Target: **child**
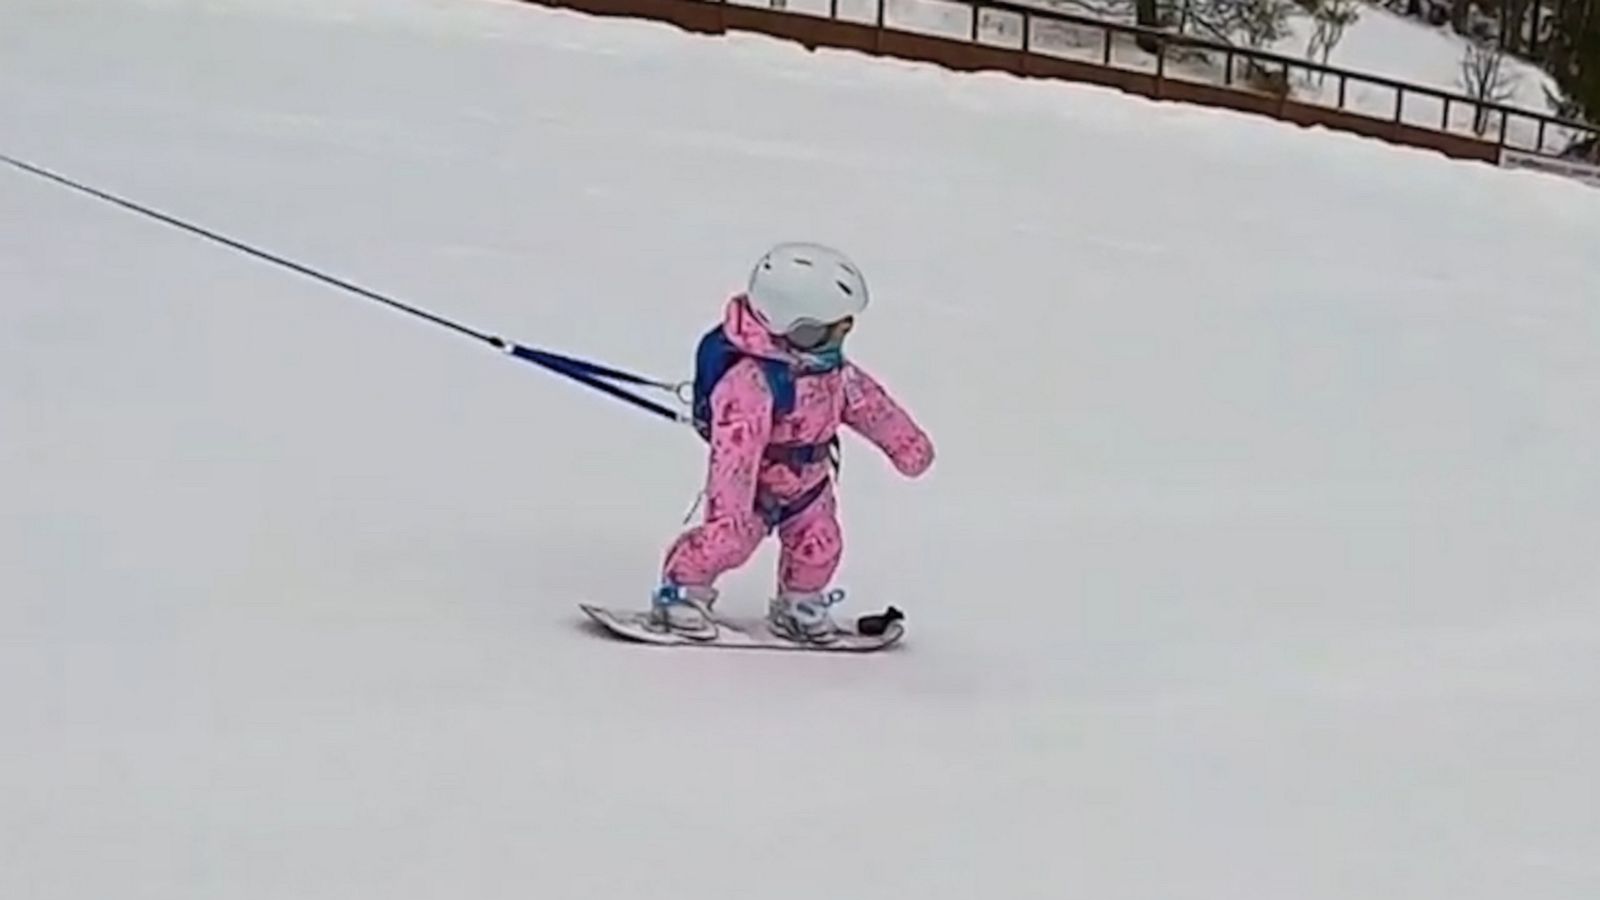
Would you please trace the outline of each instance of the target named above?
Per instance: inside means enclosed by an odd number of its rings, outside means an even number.
[[[754,266],[747,291],[728,302],[722,324],[702,339],[697,364],[695,421],[710,444],[704,522],[680,535],[667,553],[651,612],[657,622],[691,637],[714,638],[717,629],[707,613],[718,595],[713,585],[719,576],[746,563],[774,529],[782,545],[776,595],[769,604],[768,625],[775,634],[793,640],[827,643],[837,638],[838,628],[827,608],[843,600],[843,591],[824,592],[839,564],[843,546],[832,483],[839,426],[850,426],[882,450],[902,474],[917,478],[929,468],[935,455],[928,437],[872,376],[842,356],[842,342],[869,299],[859,270],[838,251],[816,244],[788,243],[774,247]]]

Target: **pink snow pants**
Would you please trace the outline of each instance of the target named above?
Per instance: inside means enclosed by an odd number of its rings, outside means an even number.
[[[780,589],[801,592],[820,591],[833,579],[842,557],[843,544],[833,484],[829,483],[815,501],[778,527],[777,536],[781,544],[778,578]],[[766,524],[753,513],[747,516],[716,519],[682,534],[668,550],[665,575],[679,585],[709,585],[723,573],[744,565],[759,548],[766,535]]]

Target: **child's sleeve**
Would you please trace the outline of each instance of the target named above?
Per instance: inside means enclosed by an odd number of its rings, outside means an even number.
[[[853,364],[847,364],[843,371],[845,399],[842,421],[880,448],[902,474],[913,477],[923,474],[934,461],[934,450],[930,439],[904,409],[894,401],[883,386],[863,370]]]

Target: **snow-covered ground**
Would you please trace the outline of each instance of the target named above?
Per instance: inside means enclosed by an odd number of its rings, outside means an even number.
[[[1548,177],[1080,85],[951,72],[746,36],[695,38],[669,28],[471,0],[11,0],[0,6],[0,148],[501,334],[672,378],[686,375],[693,342],[767,243],[797,235],[839,243],[857,256],[877,293],[851,347],[922,418],[942,453],[927,481],[903,483],[858,440],[845,447],[848,614],[899,604],[912,628],[900,651],[865,657],[659,651],[604,640],[581,625],[577,601],[641,602],[701,479],[701,445],[691,434],[438,329],[0,165],[0,897],[33,900],[548,898],[1092,898],[1096,900],[1588,900],[1600,894],[1600,472],[1599,195]],[[760,608],[771,550],[724,586],[733,607]]]
[[[1363,4],[1357,22],[1350,26],[1330,55],[1328,64],[1456,94],[1471,94],[1462,78],[1462,62],[1469,42],[1446,27],[1434,27],[1374,5]],[[1531,111],[1555,114],[1545,90],[1560,95],[1555,79],[1537,67],[1509,55],[1503,59],[1504,85],[1509,94],[1504,104]],[[1285,55],[1304,57],[1313,26],[1311,18],[1298,14],[1290,20],[1292,35],[1274,45],[1274,50]],[[1393,92],[1364,87],[1346,100],[1374,113],[1393,112]],[[1441,104],[1417,99],[1416,117],[1412,117],[1411,98],[1406,99],[1407,120],[1437,126],[1442,112]],[[1337,88],[1330,80],[1318,89],[1304,83],[1296,85],[1297,96],[1332,103],[1337,101]],[[1452,104],[1452,129],[1466,132],[1473,126],[1473,114],[1466,108],[1457,113]],[[1514,117],[1509,128],[1527,127]]]

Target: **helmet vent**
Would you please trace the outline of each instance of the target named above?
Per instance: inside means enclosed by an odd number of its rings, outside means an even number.
[[[797,257],[793,261],[798,265],[809,267],[813,266],[813,262],[810,258]]]
[[[853,291],[851,287],[843,281],[836,281],[837,285],[846,295],[853,296]]]

